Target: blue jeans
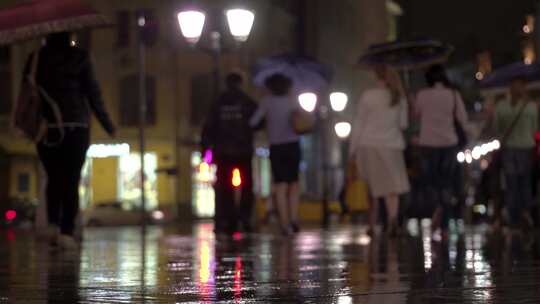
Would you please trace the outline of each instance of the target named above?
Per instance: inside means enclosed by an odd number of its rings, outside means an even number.
[[[422,175],[423,183],[426,188],[426,194],[428,199],[433,202],[442,209],[442,214],[441,229],[447,229],[452,209],[452,199],[454,187],[453,180],[458,167],[456,157],[458,148],[454,147],[445,147],[439,148],[423,147],[421,151]]]
[[[532,150],[530,149],[506,148],[502,153],[502,164],[505,187],[505,203],[510,216],[511,225],[515,226],[520,224],[521,218],[524,211],[531,207],[532,201],[532,185],[531,181],[532,167]]]

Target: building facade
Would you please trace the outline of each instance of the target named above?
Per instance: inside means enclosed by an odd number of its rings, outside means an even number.
[[[92,123],[92,144],[84,170],[80,189],[83,208],[98,203],[116,201],[129,202],[137,206],[140,196],[138,150],[138,40],[137,17],[143,15],[153,28],[145,34],[146,48],[146,84],[148,113],[145,132],[147,143],[146,163],[148,207],[159,209],[173,216],[188,217],[193,214],[210,215],[212,210],[203,198],[197,206],[198,196],[211,195],[199,189],[208,189],[208,179],[202,178],[198,166],[201,158],[198,145],[200,128],[213,99],[212,89],[214,85],[212,74],[217,63],[222,75],[229,71],[242,71],[247,75],[258,57],[297,51],[302,48],[304,52],[335,68],[335,88],[349,92],[353,100],[369,80],[365,73],[354,70],[356,59],[369,44],[387,40],[389,31],[388,9],[383,0],[343,1],[345,5],[334,5],[327,1],[274,1],[258,0],[248,2],[256,14],[255,24],[248,42],[239,46],[229,37],[222,12],[234,2],[209,0],[199,2],[202,8],[208,12],[208,21],[198,48],[191,47],[181,35],[176,15],[188,1],[163,0],[159,1],[143,0],[118,1],[92,0],[91,5],[114,20],[114,26],[79,32],[74,39],[78,45],[91,51],[106,105],[118,127],[117,138],[109,138],[94,119]],[[9,126],[9,119],[17,94],[24,64],[29,53],[38,48],[40,41],[33,41],[0,49],[0,200],[18,199],[37,200],[44,182],[33,146],[15,133]],[[210,31],[220,31],[223,35],[223,51],[218,63],[204,50],[209,47]],[[257,163],[260,191],[268,192],[269,169],[263,148]],[[319,175],[320,162],[314,161],[305,169]],[[306,154],[316,160],[316,137]],[[246,88],[253,96],[261,96],[261,90],[246,83]],[[305,182],[314,193],[318,185],[317,181]]]

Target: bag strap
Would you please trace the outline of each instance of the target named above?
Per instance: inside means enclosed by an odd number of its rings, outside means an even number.
[[[37,83],[37,72],[39,61],[40,53],[40,49],[38,49],[32,57],[32,60],[30,73],[28,77],[32,85],[36,85]]]
[[[52,111],[54,118],[59,126],[60,135],[58,140],[52,143],[45,140],[44,144],[48,146],[53,146],[58,144],[62,142],[65,136],[65,130],[63,124],[63,120],[62,116],[61,111],[57,103],[37,82],[37,74],[40,56],[41,49],[38,49],[32,57],[31,70],[28,78],[31,84],[37,89],[36,91],[42,98],[41,100],[46,102],[50,107]]]
[[[517,115],[514,119],[511,124],[507,129],[503,135],[503,136],[501,139],[501,145],[504,145],[508,139],[509,137],[513,132],[523,113],[528,104],[528,101],[525,101],[521,107],[518,114]]]

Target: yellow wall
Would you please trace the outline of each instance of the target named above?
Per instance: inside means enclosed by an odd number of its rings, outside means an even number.
[[[170,176],[163,172],[162,173],[158,173],[157,178],[158,200],[159,208],[173,205],[176,201],[176,194],[175,183],[176,177],[173,175]],[[173,146],[170,144],[160,144],[156,145],[152,145],[148,148],[148,152],[156,153],[158,162],[158,169],[172,168],[175,164],[175,158]]]
[[[117,188],[118,158],[114,157],[106,158],[93,159],[92,168],[92,177],[91,179],[93,203],[116,201],[118,197]]]

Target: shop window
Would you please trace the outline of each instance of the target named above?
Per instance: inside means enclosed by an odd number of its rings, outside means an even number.
[[[139,153],[130,153],[129,155],[121,156],[119,160],[119,175],[120,179],[118,184],[119,186],[119,200],[124,203],[128,203],[137,209],[141,209],[141,199],[140,174],[141,166]],[[145,153],[145,166],[144,170],[146,179],[144,187],[145,191],[146,205],[146,210],[155,210],[158,206],[157,177],[156,173],[157,165],[157,155],[154,153]]]
[[[122,79],[120,83],[120,121],[121,125],[131,127],[138,126],[139,120],[139,79],[137,75],[130,75]],[[147,105],[146,120],[146,125],[155,125],[156,121],[156,79],[152,76],[147,76],[146,81],[146,101]]]
[[[202,157],[200,152],[194,152],[191,157],[192,171],[192,205],[195,215],[200,218],[213,217],[215,212],[215,194],[213,184],[216,179],[216,166],[205,162]]]
[[[92,173],[92,159],[88,156],[81,171],[81,178],[79,186],[80,207],[83,211],[87,208],[92,200],[92,187],[91,183]]]
[[[25,173],[19,173],[17,177],[17,192],[21,194],[26,194],[30,192],[30,174],[27,172],[23,172]]]

